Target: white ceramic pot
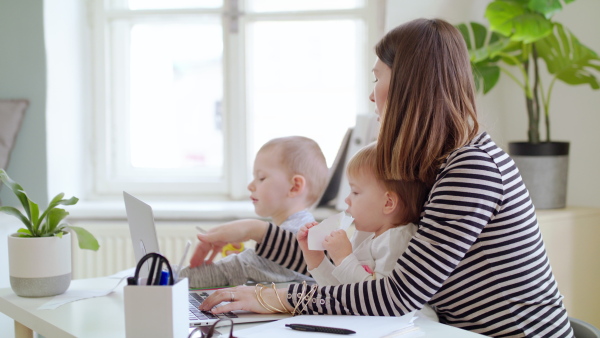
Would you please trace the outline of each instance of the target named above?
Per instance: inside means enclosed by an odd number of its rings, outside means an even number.
[[[64,293],[68,289],[71,279],[71,235],[67,233],[60,237],[23,238],[14,233],[8,236],[9,273],[11,287],[16,294],[23,297],[41,297],[52,296]]]

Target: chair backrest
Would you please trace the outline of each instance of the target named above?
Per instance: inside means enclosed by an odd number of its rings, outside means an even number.
[[[570,317],[569,316],[569,320],[574,332],[575,338],[600,338],[600,330],[592,325],[582,320]]]

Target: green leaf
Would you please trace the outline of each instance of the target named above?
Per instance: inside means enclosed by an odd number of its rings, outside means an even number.
[[[35,225],[32,228],[32,234],[35,235],[40,231],[39,227],[39,223],[38,221],[40,216],[39,213],[39,208],[38,204],[30,200],[29,201],[30,218],[31,224]]]
[[[561,11],[563,7],[560,0],[530,0],[528,6],[529,9],[535,12],[540,13],[546,18],[549,19],[557,13]]]
[[[593,71],[600,71],[600,59],[596,53],[579,42],[577,38],[560,24],[555,24],[555,28],[553,34],[536,43],[539,55],[545,62],[549,73],[554,75],[560,80],[570,85],[588,84],[593,89],[600,89],[600,84]]]
[[[22,228],[21,228],[17,230],[17,233],[28,234],[26,235],[31,235],[31,233],[28,229]]]
[[[28,218],[24,215],[17,209],[13,207],[9,206],[0,206],[0,212],[1,212],[17,217],[31,232],[31,224]]]
[[[99,244],[95,237],[88,231],[80,227],[72,226],[68,226],[69,229],[73,230],[76,234],[78,238],[78,244],[81,249],[86,249],[96,251],[99,249]]]
[[[69,198],[71,199],[61,199],[64,197],[64,193],[59,193],[51,200],[48,206],[44,212],[40,217],[36,225],[37,226],[45,219],[48,213],[59,205],[73,205],[77,203],[79,198],[74,197]]]
[[[468,48],[473,69],[474,80],[478,91],[483,90],[484,94],[490,91],[498,82],[500,75],[500,69],[497,63],[502,60],[499,56],[516,51],[518,55],[521,52],[519,48],[522,43],[516,42],[512,42],[507,38],[497,33],[489,31],[481,24],[474,22],[456,25],[463,36]]]
[[[31,216],[29,206],[29,199],[26,193],[22,187],[17,183],[11,179],[5,171],[6,170],[0,169],[0,179],[5,185],[10,188],[19,200],[23,207],[29,219]]]
[[[69,215],[69,214],[66,210],[59,208],[53,208],[48,214],[46,218],[46,225],[45,225],[47,234],[48,233],[53,233],[60,223],[65,217]]]
[[[550,34],[552,29],[552,22],[539,13],[533,12],[527,8],[528,3],[521,1],[498,0],[489,4],[486,9],[485,16],[490,23],[490,30],[498,32],[514,41],[522,41],[525,43],[531,43],[537,41]]]
[[[478,89],[480,89],[483,84],[483,93],[486,94],[496,85],[500,77],[500,67],[495,65],[483,64],[476,64],[474,74],[476,74],[476,81],[478,81]]]

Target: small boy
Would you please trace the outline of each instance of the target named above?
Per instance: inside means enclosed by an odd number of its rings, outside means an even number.
[[[325,188],[328,175],[328,169],[325,158],[319,146],[314,140],[299,136],[292,136],[273,139],[262,146],[256,156],[253,171],[253,179],[248,186],[256,214],[262,217],[270,217],[273,223],[295,234],[302,225],[316,221],[308,209],[321,195]],[[312,280],[311,278],[288,269],[257,255],[253,249],[246,249],[240,253],[227,256],[211,264],[190,260],[190,266],[182,270],[180,277],[188,277],[190,286],[194,288],[245,284],[249,279],[258,282],[282,282]],[[237,225],[242,226],[255,220],[234,220]]]
[[[336,230],[325,238],[323,245],[332,261],[326,259],[324,251],[309,250],[307,240],[309,229],[318,223],[314,222],[300,228],[297,237],[310,273],[319,285],[334,285],[354,283],[375,279],[383,278],[391,274],[398,259],[407,248],[410,240],[416,232],[421,211],[429,190],[423,183],[394,180],[380,180],[376,174],[376,144],[373,143],[359,150],[350,160],[346,171],[351,190],[345,201],[348,205],[346,212],[353,217],[356,230],[350,241],[345,230]],[[421,313],[437,321],[437,314],[426,304]]]

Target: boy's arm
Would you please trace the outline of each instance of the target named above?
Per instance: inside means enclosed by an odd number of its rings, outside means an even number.
[[[206,234],[198,234],[197,237],[200,241],[198,244],[190,261],[190,268],[202,265],[206,262],[211,263],[218,253],[219,254],[224,246],[229,243],[244,242],[252,239],[258,242],[265,236],[269,223],[264,221],[252,219],[239,220],[223,224],[208,230]]]

